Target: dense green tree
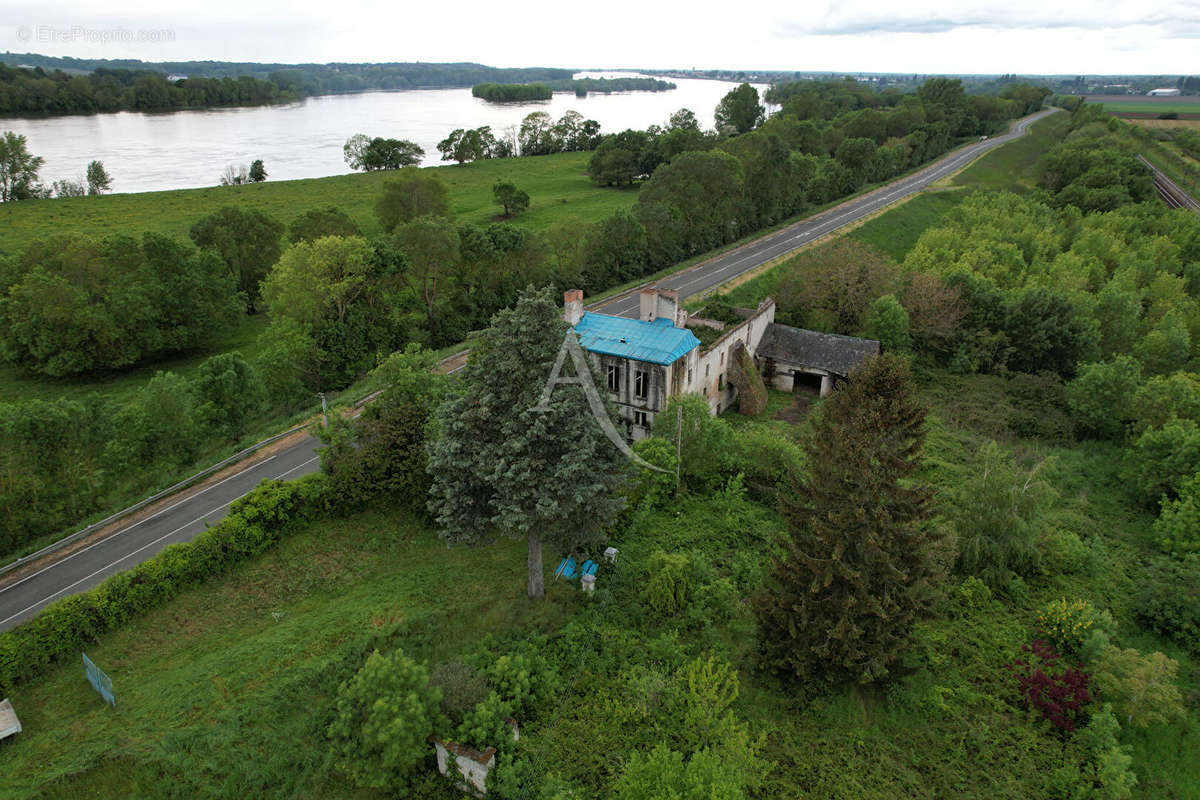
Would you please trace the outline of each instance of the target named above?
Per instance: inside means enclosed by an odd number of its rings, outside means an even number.
[[[313,391],[345,386],[372,364],[378,350],[390,351],[396,344],[396,325],[391,308],[383,301],[397,266],[380,257],[379,248],[358,237],[331,237],[293,244],[283,255],[278,266],[263,283],[264,299],[272,315],[272,324],[264,334],[266,344],[278,352],[291,352],[300,377]],[[285,388],[292,381],[273,369],[269,382]],[[282,319],[290,319],[295,326],[281,327]]]
[[[428,670],[398,650],[382,656],[376,649],[353,677],[339,687],[334,718],[327,729],[336,765],[360,786],[381,789],[403,787],[428,754],[429,747],[427,739],[442,721],[439,709],[441,690],[430,685]]]
[[[1134,399],[1141,382],[1141,366],[1134,358],[1122,355],[1109,361],[1080,365],[1077,376],[1067,387],[1067,399],[1079,427],[1082,431],[1100,438],[1122,438],[1127,426],[1135,418]]]
[[[262,398],[261,384],[251,365],[237,352],[219,354],[206,359],[191,378],[192,391],[197,403],[196,415],[198,420],[210,430],[225,436],[236,443],[245,433],[247,420],[259,409]]]
[[[928,603],[934,573],[927,522],[931,515],[931,490],[911,481],[920,466],[925,410],[918,402],[906,362],[886,353],[867,363],[828,398],[806,444],[808,471],[803,484],[794,484],[783,506],[790,528],[781,555],[777,557],[768,588],[756,603],[760,648],[765,665],[800,679],[828,678],[865,684],[882,681],[907,643],[917,615]]]
[[[344,148],[344,158],[352,169],[365,171],[394,170],[419,164],[425,154],[423,148],[411,141],[378,137],[370,138],[363,134],[357,134],[346,141]]]
[[[256,183],[265,181],[267,177],[263,160],[258,159],[251,162],[248,173],[248,178],[251,183]]]
[[[1200,551],[1200,472],[1185,481],[1180,488],[1178,498],[1163,503],[1160,517],[1155,521],[1154,530],[1159,546],[1166,552],[1182,559]]]
[[[606,137],[597,148],[589,160],[587,169],[588,175],[594,182],[606,186],[617,186],[630,185],[641,174],[640,163],[640,151],[629,149],[626,142],[613,137]]]
[[[198,247],[216,252],[224,262],[236,281],[237,289],[245,294],[248,310],[255,311],[260,295],[260,284],[280,256],[283,225],[273,218],[258,210],[227,206],[195,223],[190,231],[190,237]]]
[[[367,291],[373,253],[371,245],[360,237],[345,238],[329,236],[310,243],[302,241],[291,245],[280,259],[278,264],[262,284],[263,297],[273,315],[288,316],[314,329],[330,316],[340,322],[345,320],[350,307]]]
[[[1124,476],[1133,495],[1147,506],[1152,506],[1164,499],[1168,500],[1177,497],[1184,483],[1200,470],[1200,426],[1193,420],[1172,418],[1158,428],[1149,428],[1142,433],[1125,455]]]
[[[493,195],[495,202],[503,208],[505,217],[509,217],[523,213],[528,209],[530,200],[529,195],[508,181],[500,180],[493,185]]]
[[[376,202],[375,211],[384,232],[392,232],[399,224],[409,222],[421,216],[446,217],[449,213],[449,202],[448,187],[435,172],[411,167],[399,171],[395,179],[384,183],[382,196]]]
[[[101,161],[94,160],[88,164],[86,176],[88,191],[88,195],[101,195],[111,190],[112,179],[105,169]]]
[[[462,262],[460,249],[461,239],[453,223],[441,217],[421,216],[400,226],[395,235],[395,244],[407,255],[408,265],[401,277],[425,318],[426,331],[438,342],[439,322],[443,312],[451,300],[459,277],[459,268]]]
[[[1093,320],[1088,319],[1075,310],[1067,296],[1051,289],[1030,286],[1016,294],[1008,303],[1005,331],[1013,348],[1009,363],[1012,368],[1026,372],[1050,370],[1067,379],[1073,376],[1078,362],[1094,360],[1099,351],[1099,332]]]
[[[39,189],[38,172],[44,163],[44,158],[28,153],[26,137],[7,130],[0,137],[0,203],[27,199],[36,195]]]
[[[323,209],[310,209],[294,219],[288,229],[287,239],[291,243],[305,241],[310,243],[324,236],[333,236],[350,237],[361,236],[361,229],[346,213],[336,206],[330,206]]]
[[[456,129],[437,145],[438,150],[442,153],[442,160],[454,160],[460,165],[470,161],[474,161],[493,157],[496,140],[489,126],[483,126],[475,129]]]
[[[743,224],[748,230],[769,226],[799,211],[804,203],[803,188],[800,184],[797,166],[785,144],[779,137],[758,132],[725,140],[719,148],[732,154],[741,162],[743,174]]]
[[[634,215],[626,211],[618,211],[591,227],[584,239],[581,252],[582,270],[585,288],[590,291],[598,291],[604,288],[642,274],[646,271],[648,242],[647,231]]]
[[[886,294],[876,299],[868,309],[864,322],[864,333],[868,337],[879,341],[885,351],[904,353],[908,352],[911,344],[908,313],[893,294]]]
[[[47,375],[61,376],[96,370],[122,368],[157,354],[187,350],[205,343],[234,320],[240,309],[233,283],[219,259],[156,234],[145,234],[140,242],[124,235],[97,240],[79,236],[60,236],[32,243],[21,258],[14,283],[0,294],[0,352],[6,360]]]
[[[427,434],[430,421],[446,390],[447,378],[432,372],[438,361],[433,355],[412,345],[406,351],[395,353],[374,372],[374,377],[388,387],[368,405],[360,416],[352,419],[332,418],[322,437],[327,445],[320,453],[323,472],[329,475],[335,502],[346,509],[358,509],[375,497],[384,496],[391,502],[414,508],[423,513],[431,481],[427,471]]]
[[[561,149],[554,135],[552,118],[548,113],[539,111],[527,115],[522,121],[517,136],[518,147],[521,156],[532,156],[545,155],[557,152]]]
[[[721,152],[687,152],[656,170],[639,195],[638,205],[662,204],[677,209],[680,215],[678,234],[687,255],[706,251],[737,238],[740,232],[738,222],[741,217],[743,176],[742,164],[734,156]]]
[[[625,477],[624,458],[593,418],[579,385],[556,386],[543,410],[536,407],[568,329],[552,289],[523,291],[514,308],[498,312],[473,352],[458,384],[460,393],[443,403],[438,414],[442,434],[430,449],[429,470],[433,477],[430,507],[437,519],[443,538],[452,543],[480,543],[499,533],[528,540],[528,596],[544,596],[542,549],[544,542],[565,554],[596,540],[623,505],[615,490]],[[563,376],[574,373],[569,358]]]
[[[742,83],[723,97],[716,108],[714,116],[718,133],[729,135],[744,134],[759,126],[765,119],[765,108],[759,101],[758,91],[748,83]]]
[[[1134,420],[1134,432],[1140,434],[1150,428],[1160,427],[1172,419],[1189,420],[1200,423],[1200,376],[1193,373],[1178,372],[1168,376],[1153,376],[1137,389],[1132,401],[1132,416]]]

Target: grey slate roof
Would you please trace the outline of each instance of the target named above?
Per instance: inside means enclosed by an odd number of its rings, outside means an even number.
[[[773,323],[768,326],[756,351],[756,356],[799,367],[820,369],[845,378],[869,357],[880,354],[880,342],[873,340],[819,332]]]

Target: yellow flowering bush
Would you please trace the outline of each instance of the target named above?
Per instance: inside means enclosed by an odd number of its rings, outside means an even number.
[[[1037,619],[1039,627],[1043,634],[1060,652],[1078,654],[1084,642],[1097,630],[1110,635],[1116,625],[1108,611],[1097,610],[1089,601],[1079,599],[1071,600],[1064,598],[1049,602],[1039,613]]]

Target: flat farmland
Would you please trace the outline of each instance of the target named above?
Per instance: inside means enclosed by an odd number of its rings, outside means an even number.
[[[1105,111],[1124,117],[1152,119],[1163,113],[1175,113],[1200,120],[1200,96],[1154,97],[1130,95],[1095,95],[1084,98],[1087,103],[1102,103]]]

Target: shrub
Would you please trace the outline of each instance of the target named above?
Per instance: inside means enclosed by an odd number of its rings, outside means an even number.
[[[1157,559],[1141,582],[1141,587],[1134,599],[1134,612],[1140,622],[1156,632],[1174,640],[1194,654],[1200,654],[1200,563],[1193,557],[1181,563],[1174,563],[1165,559]]]
[[[1080,365],[1076,378],[1067,385],[1067,399],[1081,429],[1090,435],[1102,438],[1118,438],[1123,436],[1126,426],[1134,417],[1134,398],[1141,383],[1141,366],[1135,359],[1125,355],[1118,355],[1111,361]]]
[[[991,441],[983,450],[982,460],[962,482],[948,511],[958,533],[959,555],[957,567],[962,572],[976,575],[994,589],[1010,585],[1013,577],[1029,577],[1037,572],[1041,564],[1041,553],[1038,545],[1045,522],[1045,514],[1055,497],[1053,488],[1038,476],[1045,462],[1026,472],[1017,467],[1014,458]]]
[[[947,610],[952,616],[961,617],[966,617],[991,608],[994,602],[993,592],[988,585],[975,576],[969,576],[957,586],[951,588],[947,594],[946,603]]]
[[[519,653],[510,655],[502,655],[492,664],[488,671],[491,686],[505,702],[511,705],[513,713],[524,715],[533,709],[538,700],[542,699],[548,691],[547,680],[547,666],[544,659],[534,655]]]
[[[1051,571],[1068,574],[1081,573],[1089,573],[1094,570],[1097,556],[1095,551],[1071,530],[1055,529],[1046,538],[1043,545],[1048,567]]]
[[[1147,429],[1126,453],[1125,476],[1136,496],[1149,507],[1165,496],[1169,499],[1176,497],[1184,482],[1200,471],[1200,426],[1191,420],[1170,419],[1163,427]]]
[[[375,650],[354,677],[339,688],[334,720],[327,729],[336,763],[356,784],[367,787],[382,788],[403,785],[416,767],[430,752],[427,741],[439,721],[440,690],[430,685],[428,670],[396,649],[385,657]]]
[[[460,742],[481,750],[490,746],[501,749],[512,742],[512,734],[506,720],[513,716],[513,706],[502,699],[496,691],[491,691],[487,697],[466,714],[462,722],[456,730],[455,737]]]
[[[1156,723],[1165,724],[1185,714],[1181,694],[1174,681],[1179,663],[1160,652],[1144,655],[1132,648],[1122,649],[1110,645],[1105,649],[1094,675],[1096,684],[1102,697],[1113,702],[1128,724],[1147,729]]]
[[[644,599],[654,610],[664,614],[674,614],[683,609],[690,599],[693,592],[692,573],[693,565],[691,557],[684,553],[668,553],[660,550],[654,552],[649,559],[649,578],[643,593]]]
[[[1160,516],[1154,523],[1154,531],[1160,545],[1165,552],[1178,556],[1183,556],[1200,551],[1200,471],[1181,486],[1178,499],[1165,501]]]
[[[431,673],[430,683],[442,692],[440,707],[441,711],[448,719],[451,726],[458,726],[468,712],[487,697],[489,690],[487,678],[484,674],[459,660],[438,664]]]
[[[1037,619],[1040,631],[1049,642],[1061,652],[1068,654],[1077,655],[1086,639],[1093,630],[1099,630],[1110,636],[1115,630],[1115,623],[1111,615],[1106,611],[1099,611],[1087,600],[1077,600],[1069,601],[1064,598],[1049,602],[1039,613]]]
[[[1016,679],[1023,700],[1028,707],[1037,711],[1061,731],[1073,731],[1081,717],[1082,708],[1093,700],[1089,688],[1089,676],[1077,667],[1059,666],[1060,656],[1051,645],[1041,640],[1034,640],[1031,644],[1023,646],[1022,651],[1028,655],[1011,663],[1008,668]]]

